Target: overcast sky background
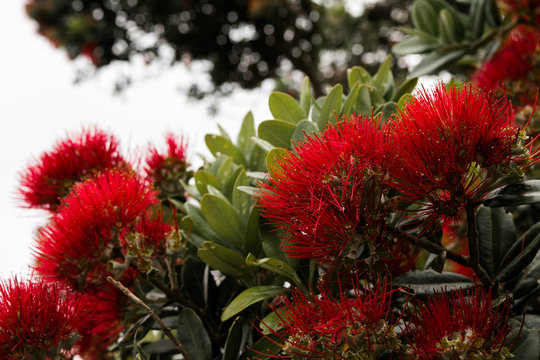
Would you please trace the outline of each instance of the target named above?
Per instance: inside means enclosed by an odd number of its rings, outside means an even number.
[[[121,96],[112,96],[113,81],[117,68],[107,69],[96,78],[74,86],[75,71],[74,64],[68,60],[64,52],[53,48],[46,39],[36,33],[36,25],[26,17],[23,0],[0,1],[0,42],[3,48],[0,65],[0,277],[4,278],[16,274],[25,274],[31,261],[31,250],[35,229],[47,222],[47,215],[43,211],[22,209],[16,195],[20,173],[25,167],[69,133],[78,132],[84,125],[96,125],[111,132],[119,138],[124,154],[128,155],[146,147],[149,141],[162,144],[165,131],[180,132],[188,136],[193,157],[196,151],[205,151],[204,134],[208,132],[217,133],[217,122],[235,136],[246,112],[252,109],[257,123],[270,117],[267,104],[267,98],[271,90],[271,83],[260,90],[248,92],[240,92],[226,100],[226,104],[216,116],[208,115],[208,103],[188,101],[177,89],[190,74],[185,68],[179,66],[134,84]]]

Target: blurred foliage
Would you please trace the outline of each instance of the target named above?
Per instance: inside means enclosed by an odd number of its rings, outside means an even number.
[[[363,15],[354,16],[347,12],[344,1],[272,0],[241,0],[227,1],[189,0],[31,0],[27,5],[27,14],[38,23],[38,32],[49,39],[54,46],[64,49],[72,59],[82,56],[89,58],[95,68],[103,68],[116,61],[128,62],[141,55],[146,63],[165,63],[169,65],[179,62],[188,65],[194,61],[205,60],[211,63],[210,72],[212,87],[203,89],[197,84],[190,84],[189,93],[192,97],[201,98],[210,93],[227,94],[237,86],[250,89],[259,86],[265,78],[279,78],[277,88],[284,90],[298,87],[291,75],[297,70],[310,77],[316,96],[322,95],[326,86],[346,82],[346,69],[357,64],[373,73],[384,60],[391,46],[404,37],[398,27],[410,25],[408,6],[412,0],[385,0],[366,5]],[[400,79],[406,69],[405,62],[393,63],[393,71]],[[129,85],[130,79],[123,79],[116,84],[121,88]]]

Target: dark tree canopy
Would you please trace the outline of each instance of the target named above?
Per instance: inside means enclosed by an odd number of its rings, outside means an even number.
[[[87,56],[96,68],[104,67],[115,61],[128,61],[135,55],[142,55],[148,64],[157,60],[170,62],[207,60],[212,64],[210,72],[214,92],[223,93],[234,83],[244,88],[257,87],[264,79],[282,77],[284,69],[297,69],[311,78],[315,93],[319,95],[326,84],[333,84],[343,80],[348,67],[359,64],[371,72],[383,61],[390,48],[402,35],[396,27],[409,23],[407,6],[411,0],[385,0],[369,6],[361,16],[355,17],[347,12],[342,1],[332,1],[324,6],[308,0],[46,0],[31,0],[27,6],[27,12],[39,25],[38,31],[58,47],[65,49],[70,57]],[[199,89],[192,88],[192,96],[205,96]],[[394,72],[403,69],[405,64],[395,64]]]

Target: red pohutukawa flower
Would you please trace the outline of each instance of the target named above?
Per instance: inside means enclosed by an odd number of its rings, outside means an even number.
[[[540,25],[540,0],[499,0],[499,5],[502,11],[513,19],[527,22],[531,25]]]
[[[405,332],[405,336],[410,345],[409,354],[412,359],[432,360],[441,359],[504,359],[511,356],[508,346],[508,336],[510,328],[508,323],[509,317],[509,308],[508,301],[496,308],[490,293],[478,288],[470,296],[466,296],[460,291],[451,293],[435,294],[425,303],[418,304],[417,310]]]
[[[66,281],[77,289],[87,289],[92,286],[99,288],[106,282],[106,277],[110,275],[124,281],[126,285],[130,284],[137,273],[138,260],[137,256],[131,257],[129,251],[139,250],[139,255],[150,256],[153,252],[164,248],[165,236],[169,228],[160,218],[152,218],[150,214],[151,206],[158,203],[155,192],[150,185],[133,172],[118,170],[109,170],[76,185],[70,195],[65,198],[61,207],[48,225],[39,231],[36,249],[36,270],[45,277]]]
[[[70,351],[77,338],[77,329],[84,324],[86,315],[79,313],[80,306],[79,296],[63,286],[56,283],[43,282],[38,279],[19,280],[15,279],[0,281],[0,358],[8,360],[23,359],[43,359],[47,357],[56,359],[60,357],[64,350]]]
[[[390,184],[401,193],[404,200],[421,205],[418,216],[427,216],[427,222],[434,222],[440,220],[447,223],[458,218],[461,210],[468,204],[479,202],[491,188],[498,183],[504,184],[501,179],[520,177],[522,173],[519,164],[520,160],[529,160],[529,151],[519,143],[524,140],[515,124],[511,105],[504,99],[496,100],[493,95],[475,89],[470,86],[458,86],[447,89],[441,83],[432,92],[422,91],[410,101],[391,124],[391,142],[396,154],[389,160],[390,174]]]
[[[61,203],[61,199],[67,195],[74,184],[95,172],[120,166],[127,166],[118,150],[118,143],[115,137],[96,128],[82,130],[81,134],[70,137],[56,144],[53,151],[45,153],[37,162],[22,173],[19,192],[25,205],[30,208],[41,208],[54,212]]]
[[[354,289],[349,295],[342,293],[338,298],[334,298],[326,287],[322,289],[320,294],[316,294],[312,291],[309,297],[296,288],[292,290],[290,299],[283,297],[284,306],[277,308],[273,307],[278,319],[278,325],[277,329],[270,329],[265,323],[261,325],[262,329],[278,335],[284,342],[282,346],[284,354],[294,359],[311,358],[350,358],[367,359],[375,353],[379,354],[386,351],[394,351],[399,352],[400,344],[394,329],[398,319],[394,318],[390,309],[391,291],[386,290],[387,282],[378,282],[375,288]]]
[[[478,87],[493,90],[498,90],[498,93],[505,94],[511,97],[513,101],[518,102],[523,105],[532,104],[535,99],[537,91],[537,82],[539,74],[531,74],[532,71],[536,71],[537,65],[540,60],[540,35],[532,28],[525,26],[521,26],[514,29],[510,34],[499,50],[487,61],[482,64],[473,75],[473,81]]]
[[[355,251],[360,239],[377,239],[383,231],[386,215],[383,209],[382,196],[385,190],[381,184],[381,164],[385,156],[385,134],[378,128],[382,125],[376,119],[353,116],[327,128],[322,135],[309,137],[304,143],[295,145],[295,152],[288,152],[274,169],[270,169],[267,183],[260,183],[261,191],[258,198],[264,216],[274,225],[286,232],[285,250],[291,257],[314,258],[325,261],[331,260],[340,255],[346,255]]]
[[[160,151],[157,147],[152,146],[149,150],[149,154],[146,160],[146,165],[144,170],[148,178],[153,182],[155,187],[160,190],[161,194],[165,197],[170,196],[177,196],[184,197],[184,190],[180,183],[180,180],[188,181],[191,175],[187,170],[189,163],[187,160],[187,143],[184,137],[178,137],[171,133],[167,133],[165,137],[167,148],[165,152]]]

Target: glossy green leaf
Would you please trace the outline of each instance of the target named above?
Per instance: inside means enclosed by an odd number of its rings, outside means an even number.
[[[297,286],[303,287],[302,282],[295,270],[286,262],[278,258],[268,258],[256,259],[253,254],[249,254],[246,258],[246,263],[251,266],[258,266],[270,271],[279,275],[284,276],[294,281]]]
[[[420,54],[429,52],[435,49],[441,45],[435,40],[429,37],[425,37],[416,35],[413,35],[405,38],[392,47],[392,52],[397,55],[404,56],[410,54]]]
[[[319,118],[317,123],[320,130],[325,128],[328,122],[336,123],[336,117],[340,116],[341,111],[343,88],[341,84],[336,84],[330,91],[326,97],[320,111]]]
[[[501,208],[494,208],[480,207],[476,214],[476,218],[480,256],[480,263],[492,278],[496,274],[502,262],[504,257],[516,240],[516,231],[513,219],[512,214],[506,212]]]
[[[266,171],[265,162],[266,153],[262,148],[261,150],[260,144],[256,146],[254,147],[250,155],[249,161],[249,165],[246,170],[257,171]],[[255,140],[254,142],[255,137],[253,137],[252,140],[254,144],[256,145]],[[258,140],[262,142],[265,140],[259,139]],[[271,144],[270,147],[272,147]]]
[[[417,77],[413,77],[403,82],[396,92],[395,96],[394,97],[394,101],[397,102],[405,95],[412,93],[412,92],[415,88],[418,82],[418,78]]]
[[[519,238],[514,243],[505,256],[500,267],[501,269],[497,276],[497,281],[504,282],[510,280],[516,276],[528,265],[532,262],[540,248],[540,222],[533,226],[525,233],[523,237]]]
[[[253,113],[250,110],[245,116],[242,123],[241,128],[238,134],[237,140],[238,148],[245,154],[249,154],[252,150],[254,145],[251,138],[256,135],[255,130]]]
[[[261,251],[261,240],[259,232],[260,224],[260,212],[259,208],[255,206],[251,208],[246,226],[245,235],[243,245],[243,249],[245,254],[251,253],[255,254],[259,254]]]
[[[470,288],[474,286],[474,281],[466,276],[460,274],[448,272],[439,273],[432,270],[415,270],[399,277],[397,279],[394,283],[396,285],[410,288],[414,291],[416,295],[420,296],[437,292],[443,292]]]
[[[295,129],[291,137],[291,141],[295,143],[306,140],[306,136],[308,136],[314,133],[318,133],[319,130],[316,123],[313,122],[308,120],[302,120],[297,124]]]
[[[238,166],[234,172],[227,178],[225,183],[223,186],[223,193],[227,199],[232,202],[233,198],[233,193],[235,189],[235,184],[238,178],[241,174],[245,174],[245,170],[243,166]]]
[[[224,154],[232,157],[235,163],[245,165],[246,161],[242,152],[228,139],[222,136],[211,134],[207,134],[205,137],[205,142],[208,148],[214,156],[218,156]]]
[[[402,110],[411,99],[413,99],[413,96],[410,94],[406,94],[400,97],[400,98],[397,102],[397,107]]]
[[[372,111],[371,90],[371,87],[367,85],[360,85],[358,92],[357,101],[354,107],[356,113],[367,115],[370,115]]]
[[[364,84],[371,83],[372,79],[372,78],[368,71],[362,67],[358,66],[355,66],[347,70],[347,73],[348,85],[351,90],[357,83]]]
[[[256,187],[250,186],[238,186],[237,189],[251,196],[255,196],[258,194],[258,190],[260,190]]]
[[[416,29],[426,33],[434,36],[438,36],[437,13],[427,0],[416,0],[413,4],[411,12],[412,21]]]
[[[377,72],[373,78],[373,85],[378,92],[382,95],[385,100],[388,100],[392,97],[394,89],[394,80],[393,75],[391,70],[392,62],[392,58],[389,53],[384,62],[380,66]]]
[[[214,241],[220,243],[221,243],[221,239],[208,225],[200,208],[191,203],[187,203],[186,206],[187,213],[193,223],[193,227],[191,230],[201,235],[208,240]]]
[[[360,87],[360,83],[356,83],[350,91],[349,95],[347,97],[343,106],[343,114],[349,115],[350,114],[354,112],[353,108],[354,109],[356,104],[358,100],[359,91]]]
[[[199,258],[211,267],[220,271],[224,274],[237,278],[250,278],[253,274],[253,270],[245,264],[245,257],[239,252],[210,241],[206,241],[201,248],[198,249],[198,254]]]
[[[221,186],[220,182],[215,178],[212,174],[205,170],[200,170],[195,173],[194,178],[196,187],[199,193],[202,195],[206,194],[208,191],[208,184],[216,188],[220,188]]]
[[[221,321],[225,321],[231,318],[251,305],[268,298],[272,298],[282,293],[284,287],[278,286],[254,286],[243,291],[235,298],[232,301],[224,310],[221,316]]]
[[[288,311],[287,307],[281,307],[276,309],[263,318],[259,325],[260,330],[266,335],[271,334],[279,329],[281,323],[280,318],[286,315]]]
[[[243,169],[238,175],[235,180],[233,189],[232,194],[232,203],[233,207],[237,210],[241,218],[246,218],[249,212],[250,208],[251,197],[244,192],[238,189],[239,186],[249,186],[248,178],[245,171]]]
[[[258,128],[258,137],[270,143],[274,147],[289,148],[292,135],[295,129],[295,125],[281,120],[268,120],[261,123]]]
[[[467,50],[465,49],[458,49],[448,53],[440,54],[431,54],[424,57],[416,66],[409,75],[412,76],[418,76],[434,74],[443,69],[454,64],[455,63],[466,54]]]
[[[269,98],[269,107],[272,114],[277,120],[282,120],[290,123],[295,124],[301,120],[306,119],[307,115],[294,98],[289,95],[285,93],[279,92],[273,92]]]
[[[305,77],[303,81],[300,93],[300,99],[299,103],[301,108],[306,115],[306,117],[309,113],[311,102],[311,92],[310,81],[309,77]]]
[[[222,360],[237,360],[242,346],[243,340],[243,327],[244,323],[241,317],[237,317],[233,322],[229,329],[229,330],[225,344]]]
[[[201,320],[194,311],[188,308],[184,308],[181,312],[179,316],[177,331],[177,337],[184,347],[192,360],[212,360],[213,358],[211,340]]]
[[[229,245],[239,248],[242,246],[244,225],[237,211],[229,202],[218,196],[209,194],[207,194],[202,197],[201,204],[201,210],[206,221],[213,231],[217,234]]]
[[[268,154],[266,158],[266,164],[269,172],[280,172],[282,169],[280,165],[280,162],[289,157],[290,155],[289,151],[282,148],[276,148],[271,150]]]
[[[254,345],[249,347],[240,357],[239,360],[254,360],[252,359],[262,360],[275,359],[277,354],[279,354],[282,349],[284,345],[284,341],[279,335],[275,334],[270,334],[260,338]]]
[[[513,206],[536,203],[540,202],[540,180],[530,180],[522,182],[511,184],[502,187],[494,190],[487,195],[483,205],[491,207]]]
[[[222,184],[229,180],[229,178],[232,174],[236,168],[233,161],[232,157],[228,157],[221,165],[217,170],[215,178]],[[221,189],[223,187],[219,186],[221,187],[217,187],[217,189]]]

